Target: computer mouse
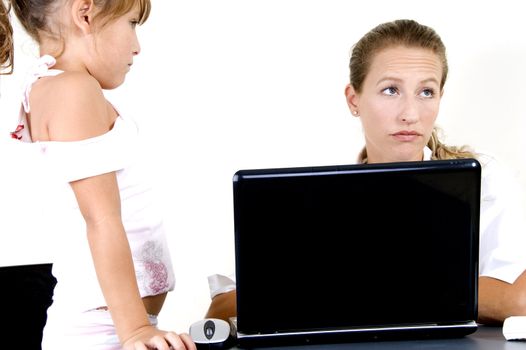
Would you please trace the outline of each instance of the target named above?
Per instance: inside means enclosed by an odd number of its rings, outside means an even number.
[[[196,345],[198,350],[205,349],[227,349],[233,345],[233,338],[231,335],[231,329],[229,323],[220,319],[208,318],[196,322],[191,325],[189,331],[190,336]]]

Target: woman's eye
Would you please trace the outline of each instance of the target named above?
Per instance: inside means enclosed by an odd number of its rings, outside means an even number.
[[[382,94],[383,93],[387,95],[391,95],[390,96],[397,94],[397,89],[394,87],[389,87],[382,90]]]
[[[424,89],[421,93],[420,95],[423,97],[430,98],[434,96],[434,91],[431,89]]]
[[[386,95],[393,96],[397,94],[398,93],[398,89],[392,86],[389,87],[382,90],[382,93]]]
[[[137,20],[133,20],[131,21],[130,22],[130,23],[133,29],[134,28],[137,26],[138,22]]]

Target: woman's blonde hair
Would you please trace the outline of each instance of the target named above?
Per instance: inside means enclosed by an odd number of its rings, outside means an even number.
[[[6,7],[3,1],[4,0],[0,0],[0,75],[4,74],[8,74],[12,73],[13,67],[14,48],[13,43],[13,30],[9,18],[9,7]]]
[[[351,57],[349,64],[350,74],[350,84],[357,92],[361,92],[364,81],[369,71],[372,60],[377,53],[387,48],[399,46],[428,49],[437,55],[442,65],[442,78],[439,86],[442,91],[446,81],[448,72],[448,65],[446,55],[446,48],[438,34],[432,28],[420,24],[413,20],[407,20],[403,19],[381,24],[374,28],[363,36],[353,47]],[[435,127],[430,138],[427,145],[432,151],[432,159],[441,159],[470,158],[476,155],[466,146],[458,147],[445,145],[440,140],[438,136],[439,130]],[[363,162],[367,160],[367,153],[365,147],[359,155],[359,161]]]

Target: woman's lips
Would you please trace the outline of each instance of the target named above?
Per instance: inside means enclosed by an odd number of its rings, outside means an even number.
[[[395,140],[403,142],[410,142],[415,140],[422,136],[423,135],[415,131],[408,131],[404,130],[391,134],[391,135]]]

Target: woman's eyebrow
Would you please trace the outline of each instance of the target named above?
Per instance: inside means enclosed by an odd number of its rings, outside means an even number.
[[[399,78],[393,77],[391,77],[387,76],[389,77],[384,77],[379,80],[376,85],[379,85],[385,82],[394,82],[399,83],[403,81],[404,80]],[[431,77],[420,81],[421,84],[432,83],[439,84],[439,82],[435,77]]]

